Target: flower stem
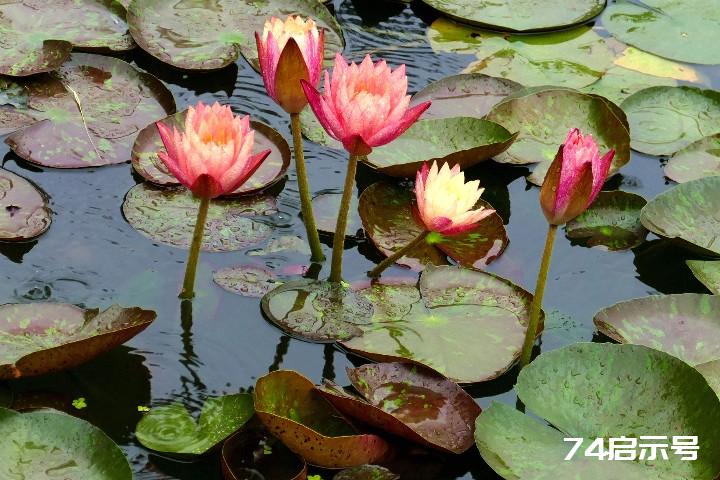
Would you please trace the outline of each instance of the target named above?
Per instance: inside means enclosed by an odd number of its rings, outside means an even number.
[[[291,113],[291,128],[293,136],[297,179],[301,203],[301,210],[306,230],[311,251],[311,261],[316,262],[322,262],[325,258],[322,249],[312,207],[312,201],[305,161],[302,137],[301,132],[301,122],[299,113]]]
[[[194,285],[201,245],[210,202],[210,198],[201,197],[195,227],[188,257],[183,286],[178,298],[186,299],[190,299],[194,297]]]
[[[430,233],[429,231],[424,231],[406,245],[396,251],[391,255],[386,258],[373,269],[367,273],[370,278],[376,278],[380,276],[382,272],[411,250],[424,241]]]
[[[555,238],[558,227],[557,225],[550,224],[548,230],[540,268],[537,279],[535,292],[533,298],[530,309],[530,318],[520,358],[520,368],[522,369],[530,363],[532,350],[536,339],[542,307],[543,298],[552,255]]]
[[[342,260],[344,249],[344,244],[348,215],[354,186],[358,160],[358,156],[350,154],[347,172],[335,231],[333,241],[333,245],[330,282],[342,282]]]

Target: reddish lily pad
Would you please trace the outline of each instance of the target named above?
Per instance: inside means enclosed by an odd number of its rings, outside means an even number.
[[[380,363],[347,370],[350,380],[363,398],[359,398],[334,385],[319,388],[320,393],[342,413],[372,426],[423,445],[449,453],[460,454],[468,450],[474,444],[473,433],[475,420],[482,410],[469,395],[455,383],[429,369],[408,363]]]
[[[599,331],[617,342],[641,345],[660,350],[677,357],[693,366],[711,361],[720,359],[720,296],[690,293],[647,297],[622,302],[602,310],[595,315],[594,322]]]
[[[667,177],[679,183],[683,183],[694,180],[710,176],[716,176],[720,175],[720,134],[704,138],[677,152],[668,162],[664,170]]]
[[[340,340],[347,340],[362,333],[361,326],[371,323],[373,305],[362,296],[340,283],[303,279],[286,283],[272,290],[263,297],[261,304],[263,312],[278,328],[295,337],[311,342],[330,343]]]
[[[324,193],[314,197],[312,201],[313,210],[315,215],[316,225],[319,231],[326,233],[333,234],[335,230],[342,194],[336,193]],[[363,227],[358,213],[358,199],[354,189],[353,189],[346,231],[346,236],[354,237],[358,238],[363,236]]]
[[[122,206],[123,213],[130,225],[143,235],[161,243],[182,248],[189,248],[197,216],[199,201],[186,188],[167,188],[161,189],[145,184],[138,184],[129,191]],[[213,200],[210,205],[201,249],[208,251],[222,252],[238,250],[259,244],[271,235],[272,227],[251,218],[273,214],[277,211],[275,198],[267,196],[259,196],[243,199]]]
[[[421,120],[412,125],[405,133],[389,144],[374,149],[364,160],[370,166],[388,175],[400,177],[412,177],[419,170],[424,162],[440,161],[444,163],[457,164],[466,169],[500,154],[509,148],[516,136],[500,125],[490,121],[469,117],[456,117]]]
[[[230,195],[247,194],[256,193],[280,181],[284,176],[290,164],[291,154],[289,146],[283,136],[268,125],[255,121],[251,121],[251,128],[255,130],[255,142],[253,152],[258,153],[270,149],[271,153],[248,181]],[[135,171],[145,179],[155,184],[166,186],[175,186],[180,184],[177,180],[169,171],[158,155],[159,151],[165,152],[165,147],[154,123],[144,128],[136,138],[132,151],[132,164]],[[187,109],[165,118],[161,122],[171,127],[177,127],[180,132],[184,131],[184,125]]]
[[[6,379],[40,375],[76,367],[128,341],[149,326],[156,317],[155,312],[138,308],[125,308],[115,305],[99,313],[97,309],[87,310],[68,304],[36,303],[32,304],[7,304],[0,306],[0,357],[0,379]]]
[[[0,241],[23,241],[32,239],[42,234],[51,226],[51,215],[46,194],[25,179],[9,171],[0,168]]]
[[[366,296],[375,308],[371,326],[361,326],[363,334],[340,344],[348,350],[376,361],[408,361],[429,367],[455,381],[462,383],[474,383],[494,379],[509,370],[518,358],[527,326],[531,294],[507,280],[485,272],[457,267],[429,267],[421,274],[419,286],[403,284],[376,284],[358,293]]]
[[[67,60],[73,48],[108,51],[125,51],[133,49],[135,45],[126,25],[124,9],[112,0],[19,0],[0,4],[0,55],[0,74],[12,76],[25,76],[57,69]]]
[[[261,298],[271,290],[283,284],[283,282],[278,279],[278,275],[271,270],[267,268],[255,265],[239,265],[241,266],[227,267],[213,272],[213,278],[214,282],[227,291],[243,296]]]
[[[720,261],[712,261],[688,260],[686,263],[697,279],[705,285],[713,294],[720,295]]]
[[[255,390],[255,409],[259,418],[272,434],[276,436],[291,450],[301,456],[310,464],[326,468],[345,468],[375,463],[383,459],[389,451],[389,446],[381,437],[369,434],[360,434],[328,403],[316,392],[312,382],[295,371],[280,370],[268,374],[258,379]]]
[[[0,109],[0,124],[5,132],[20,128],[9,135],[5,141],[17,155],[26,160],[46,167],[69,168],[93,167],[130,161],[131,148],[137,134],[143,128],[175,111],[175,104],[171,93],[158,79],[119,59],[97,55],[74,53],[70,61],[54,72],[33,76],[19,83],[4,82],[6,95],[12,94],[14,100],[10,108]],[[31,118],[36,123],[29,124]]]
[[[364,190],[359,200],[359,211],[366,234],[380,251],[387,256],[408,244],[422,232],[423,228],[415,222],[412,210],[413,194],[410,190],[382,182],[378,182]],[[458,261],[461,265],[471,267],[484,267],[500,256],[509,243],[502,219],[495,213],[485,219],[475,228],[462,234],[441,237],[439,241],[430,245],[426,243],[414,250],[411,256],[404,256],[397,263],[422,271],[425,265],[440,265],[447,264],[446,255]],[[488,203],[481,199],[475,207],[492,208]]]
[[[383,467],[375,465],[362,465],[364,466],[355,467],[341,471],[334,476],[332,480],[399,480],[400,476],[393,473],[389,470]]]

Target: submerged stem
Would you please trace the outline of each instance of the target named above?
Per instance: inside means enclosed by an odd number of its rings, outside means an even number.
[[[178,298],[189,299],[194,297],[194,285],[201,245],[210,202],[210,198],[201,197],[195,227],[188,257],[183,286]]]
[[[367,273],[370,278],[376,278],[381,275],[383,271],[393,264],[407,253],[425,240],[430,233],[429,231],[424,231],[405,246],[399,249],[386,258],[373,269]]]
[[[542,307],[543,298],[552,255],[555,238],[558,226],[550,224],[548,230],[540,268],[537,279],[535,292],[533,298],[530,309],[530,318],[520,358],[520,368],[522,369],[529,364],[533,347],[536,339]]]
[[[354,186],[358,160],[358,156],[350,154],[348,166],[339,213],[333,240],[333,245],[331,271],[329,280],[332,282],[342,282],[342,260],[344,249],[344,244],[348,215]]]
[[[305,162],[303,144],[301,130],[301,122],[299,113],[291,113],[291,128],[293,136],[297,179],[301,204],[301,210],[306,230],[311,251],[311,261],[316,262],[322,262],[325,258],[322,249],[312,207],[312,200]]]

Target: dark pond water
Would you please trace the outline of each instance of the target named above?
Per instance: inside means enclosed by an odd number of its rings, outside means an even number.
[[[15,382],[12,389],[30,394],[26,401],[62,406],[77,397],[85,397],[88,407],[77,414],[98,425],[122,446],[132,463],[137,479],[220,479],[217,456],[191,466],[153,456],[135,442],[133,432],[140,415],[136,407],[178,400],[197,411],[207,396],[249,390],[258,377],[275,368],[297,369],[318,383],[325,376],[347,384],[345,368],[359,361],[333,348],[289,339],[263,318],[257,300],[229,294],[212,282],[212,271],[222,267],[263,261],[272,266],[307,262],[307,255],[282,252],[268,257],[249,256],[247,251],[202,255],[197,283],[199,295],[190,311],[182,311],[176,295],[183,275],[186,251],[151,242],[128,225],[121,214],[122,198],[138,182],[127,165],[72,171],[35,168],[7,152],[3,166],[38,183],[50,196],[54,215],[52,228],[36,242],[22,245],[0,245],[2,272],[0,298],[4,302],[51,301],[103,307],[116,303],[141,306],[158,311],[156,323],[125,346],[71,372]],[[561,234],[557,242],[545,307],[552,314],[543,340],[543,350],[593,338],[592,315],[600,308],[625,299],[656,293],[705,291],[685,266],[683,253],[654,236],[633,251],[614,253],[573,245]],[[335,0],[336,13],[347,38],[346,54],[358,61],[368,51],[394,64],[406,63],[412,93],[437,79],[460,71],[472,58],[468,56],[433,54],[424,36],[433,14],[423,7],[366,0]],[[538,189],[526,184],[527,169],[486,163],[469,172],[487,187],[486,197],[506,219],[511,243],[506,253],[488,269],[533,290],[546,224],[537,204]],[[290,136],[287,118],[266,96],[260,77],[242,60],[229,69],[205,75],[187,75],[170,70],[140,51],[127,58],[169,84],[181,110],[198,101],[227,103]],[[659,159],[635,154],[631,163],[607,185],[651,198],[669,187]],[[435,480],[497,478],[474,450],[459,458],[433,458],[434,467],[424,466],[405,478]],[[306,144],[313,191],[340,191],[345,172],[346,154]],[[274,236],[303,235],[295,177],[292,171],[279,197],[279,213],[273,217]],[[345,272],[347,280],[359,279],[381,256],[370,244],[362,242],[346,245]],[[469,389],[483,408],[493,400],[514,403],[515,371],[498,380]],[[380,178],[367,169],[359,170],[359,190]],[[720,88],[719,76],[714,72],[713,88]]]

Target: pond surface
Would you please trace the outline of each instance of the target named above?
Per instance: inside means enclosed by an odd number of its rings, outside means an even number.
[[[125,449],[138,479],[220,479],[217,457],[189,466],[152,455],[136,443],[133,430],[140,417],[137,406],[152,406],[176,400],[197,411],[207,396],[248,390],[270,369],[296,369],[318,383],[324,376],[347,385],[345,367],[362,362],[332,347],[291,340],[263,318],[258,300],[230,294],[212,282],[212,270],[248,263],[281,266],[306,263],[307,254],[283,251],[267,256],[252,256],[253,250],[202,254],[197,281],[198,296],[190,309],[181,309],[177,294],[184,271],[186,251],[156,243],[139,234],[124,219],[120,209],[125,195],[140,179],[132,175],[130,164],[73,171],[38,169],[7,152],[3,167],[36,182],[50,195],[54,226],[34,243],[0,246],[3,280],[0,286],[2,302],[55,301],[102,308],[117,303],[157,310],[156,323],[125,346],[73,371],[13,383],[14,391],[32,393],[27,401],[61,405],[83,396],[88,406],[77,414],[98,425]],[[574,246],[561,234],[557,244],[544,305],[550,316],[543,340],[543,351],[594,337],[592,318],[597,310],[622,300],[655,293],[706,292],[685,266],[683,252],[651,235],[643,245],[624,253]],[[370,0],[336,1],[336,12],[347,39],[346,55],[359,61],[366,52],[386,58],[391,64],[406,63],[411,93],[444,76],[460,72],[473,56],[434,54],[426,40],[426,28],[435,15],[422,5],[409,6]],[[469,177],[478,178],[487,189],[484,197],[494,205],[507,223],[510,242],[507,252],[487,269],[533,290],[546,224],[537,203],[538,190],[526,182],[527,168],[485,163],[469,171]],[[274,127],[290,140],[288,118],[266,95],[261,79],[243,59],[222,71],[206,74],[184,74],[171,70],[140,50],[125,58],[168,83],[181,110],[199,101],[225,103]],[[633,192],[649,199],[670,187],[658,159],[633,153],[632,161],[605,186]],[[340,192],[346,169],[346,154],[305,142],[313,192]],[[413,479],[431,478],[435,480],[497,478],[475,451],[456,458],[437,458],[436,470],[421,469]],[[305,237],[293,169],[278,197],[279,213],[271,217],[274,239],[290,235]],[[345,275],[348,281],[359,280],[382,257],[368,241],[346,242]],[[484,409],[493,400],[514,404],[515,370],[497,380],[468,389]],[[357,177],[359,190],[382,178],[362,166]],[[707,68],[714,89],[720,88],[720,76]],[[396,266],[392,274],[414,275]],[[324,239],[327,255],[330,251],[328,239]]]

